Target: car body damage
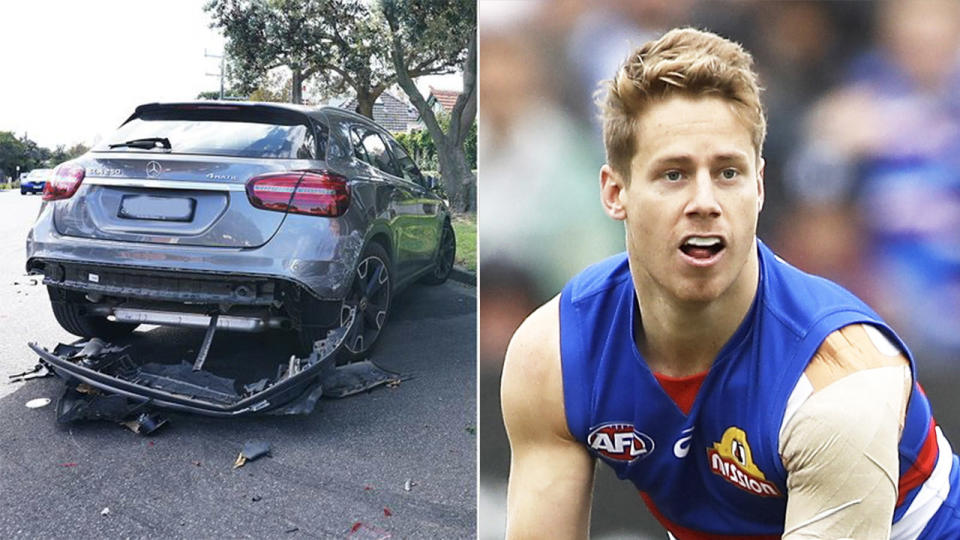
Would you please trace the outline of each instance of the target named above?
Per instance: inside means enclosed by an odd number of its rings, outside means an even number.
[[[49,176],[40,213],[26,239],[26,272],[43,277],[55,319],[65,331],[85,339],[98,338],[113,342],[144,324],[174,327],[212,327],[225,331],[285,333],[300,357],[308,358],[314,343],[342,324],[347,310],[356,308],[358,321],[340,353],[343,363],[367,358],[386,323],[394,295],[416,280],[437,285],[448,277],[456,253],[450,211],[433,178],[424,176],[406,150],[385,129],[363,116],[338,108],[231,102],[188,102],[142,104],[114,133],[86,153],[58,166]],[[143,372],[157,382],[169,375]],[[206,399],[233,401],[207,393]]]
[[[352,311],[345,324],[328,332],[326,338],[316,342],[312,353],[305,357],[292,356],[275,362],[275,375],[254,380],[233,379],[202,369],[202,362],[188,363],[138,362],[129,352],[129,346],[116,346],[97,338],[72,344],[60,344],[50,350],[33,343],[28,344],[47,367],[65,383],[66,389],[58,408],[58,419],[62,422],[89,419],[131,420],[149,428],[163,421],[142,414],[156,408],[215,417],[234,417],[256,414],[310,414],[321,396],[334,398],[347,396],[402,379],[400,375],[383,370],[368,361],[336,367],[336,356],[355,320]],[[209,351],[201,348],[201,356]]]

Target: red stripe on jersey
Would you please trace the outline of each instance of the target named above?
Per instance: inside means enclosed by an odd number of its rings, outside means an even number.
[[[938,456],[939,451],[935,429],[936,423],[931,419],[929,431],[916,459],[909,469],[900,476],[898,489],[899,495],[896,506],[900,506],[904,501],[908,493],[922,484],[929,478],[935,466]]]
[[[655,378],[666,393],[674,402],[683,413],[687,416],[692,407],[699,390],[709,371],[705,371],[694,375],[679,377],[673,377],[658,373],[654,373]]]
[[[679,540],[736,540],[740,539],[761,540],[780,540],[781,535],[745,535],[741,534],[733,535],[727,535],[710,533],[698,531],[675,524],[668,519],[658,510],[650,497],[645,492],[640,492],[640,494],[651,513],[659,523]]]

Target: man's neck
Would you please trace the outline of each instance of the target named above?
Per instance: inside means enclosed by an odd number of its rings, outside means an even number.
[[[658,287],[652,286],[635,286],[641,315],[640,326],[636,333],[637,344],[652,371],[674,377],[688,376],[708,370],[725,344],[733,335],[749,311],[756,293],[759,280],[759,262],[754,252],[733,284],[717,298],[708,302],[687,302],[678,300]]]

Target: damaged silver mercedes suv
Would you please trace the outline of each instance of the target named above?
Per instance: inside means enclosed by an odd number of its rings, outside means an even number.
[[[27,239],[27,272],[43,275],[55,317],[65,330],[80,337],[110,339],[129,333],[140,324],[195,327],[242,332],[289,331],[302,354],[308,354],[327,333],[354,319],[342,342],[349,360],[362,358],[373,347],[387,319],[394,292],[417,279],[436,284],[445,281],[453,265],[455,244],[448,206],[434,191],[434,179],[423,176],[407,152],[384,130],[365,117],[337,108],[313,109],[290,105],[223,102],[142,104],[112,136],[81,157],[58,166],[44,188],[44,206]]]

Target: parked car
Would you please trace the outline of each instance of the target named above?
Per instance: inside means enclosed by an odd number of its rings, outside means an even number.
[[[287,330],[301,355],[308,355],[327,334],[353,320],[343,339],[343,360],[363,359],[376,343],[387,320],[395,292],[417,279],[439,285],[450,275],[456,246],[448,208],[402,147],[386,131],[367,118],[345,110],[274,104],[198,102],[141,105],[113,135],[84,155],[59,166],[45,186],[43,208],[27,239],[27,271],[44,275],[54,315],[63,328],[76,336],[112,339],[131,332],[139,323],[207,328],[209,332]]]
[[[34,193],[41,193],[43,192],[46,180],[54,170],[52,169],[35,169],[27,173],[21,174],[20,179],[20,190],[21,194]]]

